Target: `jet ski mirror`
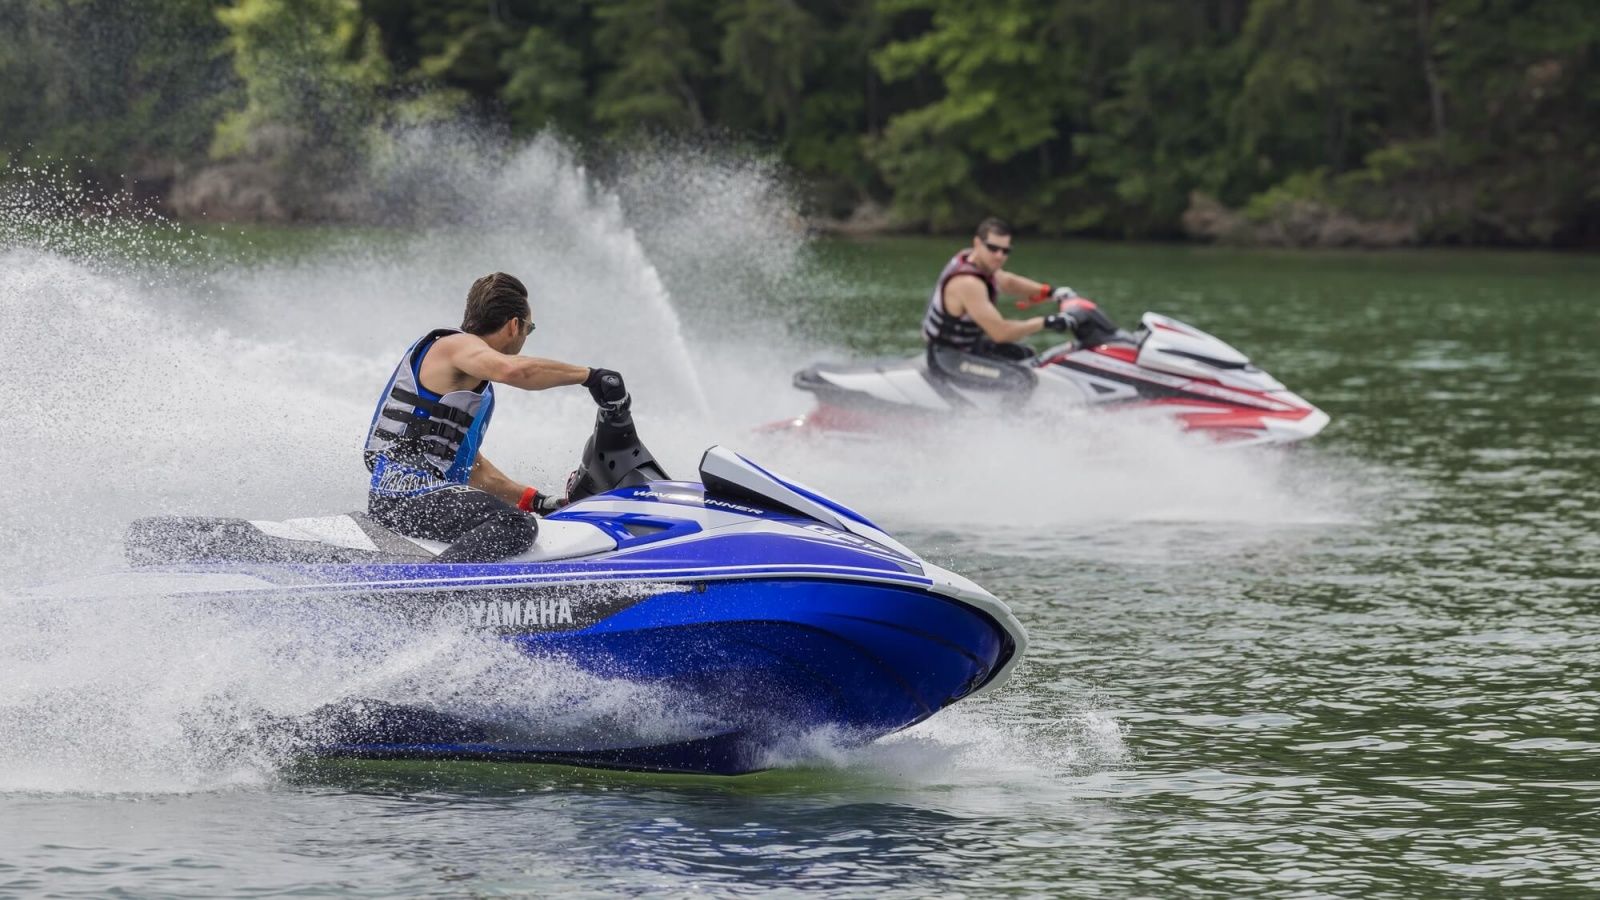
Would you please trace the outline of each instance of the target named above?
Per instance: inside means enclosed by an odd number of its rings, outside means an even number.
[[[638,437],[631,415],[631,399],[625,392],[619,399],[602,404],[596,416],[595,428],[585,445],[578,469],[568,478],[568,501],[575,501],[623,487],[643,484],[652,481],[670,479]]]

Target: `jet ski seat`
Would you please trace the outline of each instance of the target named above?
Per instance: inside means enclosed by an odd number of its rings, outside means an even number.
[[[530,550],[504,561],[509,562],[525,562],[558,560],[586,556],[616,549],[617,541],[600,528],[586,522],[544,518],[540,519],[536,541]],[[424,549],[431,555],[441,552],[448,544],[444,542],[404,537],[400,539]]]
[[[911,359],[902,358],[852,363],[835,363],[827,362],[817,363],[795,374],[793,378],[794,386],[803,390],[814,391],[831,387],[829,376],[839,376],[846,377],[864,375],[875,376],[905,371],[920,373],[926,371],[924,358],[919,356]]]
[[[210,517],[151,517],[131,522],[124,539],[126,558],[134,566],[152,566],[179,563],[300,563],[304,564],[428,562],[448,544],[442,542],[409,538],[386,529],[361,511],[348,514],[274,521]],[[616,541],[603,530],[585,522],[542,519],[534,547],[510,561],[540,561],[578,557],[615,549]]]

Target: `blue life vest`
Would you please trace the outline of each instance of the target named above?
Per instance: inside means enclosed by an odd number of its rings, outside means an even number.
[[[382,394],[370,424],[363,456],[372,475],[371,490],[391,494],[415,494],[468,482],[494,406],[493,385],[486,381],[473,390],[436,394],[420,384],[420,367],[424,356],[438,338],[461,332],[455,329],[436,329],[414,343],[401,359]]]

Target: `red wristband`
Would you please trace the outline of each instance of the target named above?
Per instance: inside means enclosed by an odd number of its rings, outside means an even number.
[[[527,487],[524,491],[520,499],[517,504],[518,508],[526,512],[531,512],[538,493],[537,489],[533,487]]]
[[[1037,293],[1016,301],[1016,307],[1019,309],[1026,309],[1030,307],[1044,302],[1050,298],[1052,289],[1050,285],[1043,283]]]

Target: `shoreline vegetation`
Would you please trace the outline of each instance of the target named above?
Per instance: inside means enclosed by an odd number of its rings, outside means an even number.
[[[711,147],[769,161],[793,184],[808,227],[827,234],[960,233],[986,213],[1001,214],[1034,235],[1309,247],[1467,245],[1600,248],[1600,22],[1589,0],[1066,0],[990,6],[943,0],[247,0],[19,0],[0,9],[0,182],[53,168],[184,221],[279,223],[396,221],[427,188],[403,157],[431,145],[443,160],[552,136],[602,174],[609,158],[661,148]]]

